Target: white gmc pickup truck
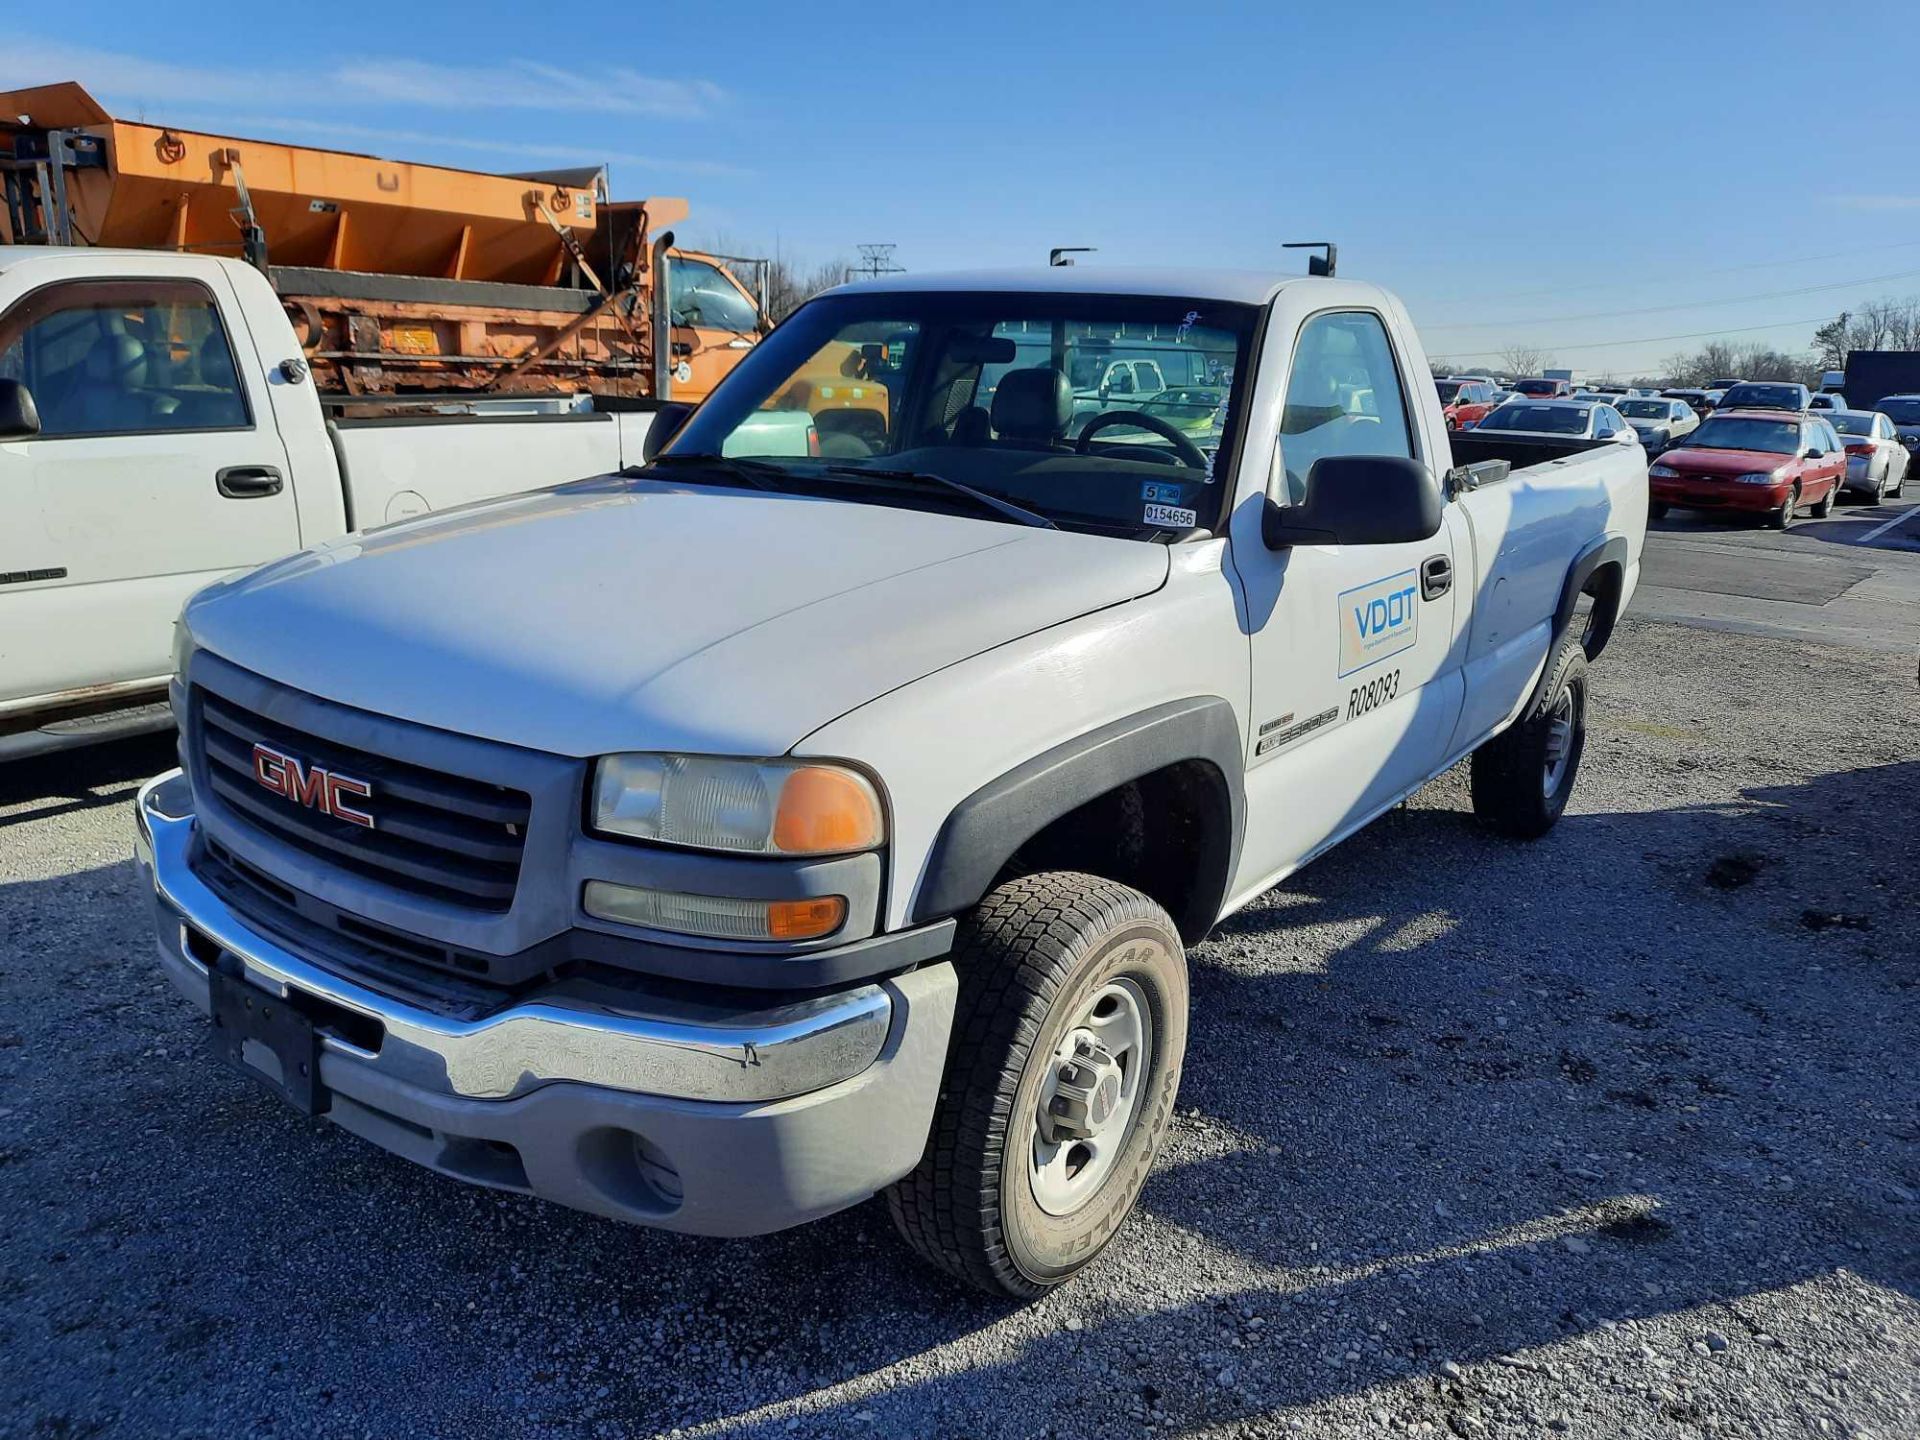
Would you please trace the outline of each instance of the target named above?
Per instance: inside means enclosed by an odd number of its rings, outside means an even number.
[[[204,1013],[216,1050],[305,1110],[447,1175],[649,1225],[722,1236],[767,1233],[885,1192],[901,1233],[927,1259],[987,1289],[1030,1298],[1074,1275],[1121,1227],[1167,1130],[1189,1033],[1184,945],[1465,756],[1477,814],[1511,836],[1538,837],[1561,815],[1581,761],[1589,673],[1638,577],[1649,497],[1638,444],[1527,439],[1520,466],[1496,438],[1450,437],[1404,308],[1377,287],[1330,278],[1083,268],[881,281],[828,292],[784,322],[696,412],[662,411],[665,450],[646,466],[336,540],[202,591],[185,609],[173,686],[182,765],[139,795],[137,857],[150,881],[160,966]],[[1121,406],[1079,413],[1068,378],[1093,355],[1189,349],[1224,391],[1209,429]],[[801,391],[791,378],[858,354],[870,413],[818,420],[815,454],[754,454],[741,443]]]
[[[650,413],[411,413],[363,419],[326,420],[282,303],[261,273],[238,260],[147,251],[0,246],[0,761],[172,723],[164,702],[173,623],[187,595],[225,574],[366,526],[503,493],[618,469],[640,457]]]

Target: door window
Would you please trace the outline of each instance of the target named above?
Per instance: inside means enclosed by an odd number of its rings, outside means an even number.
[[[1324,313],[1306,322],[1296,346],[1280,429],[1279,451],[1289,503],[1300,503],[1305,494],[1307,476],[1316,460],[1330,456],[1362,455],[1412,457],[1413,449],[1400,378],[1383,321],[1370,311]]]
[[[671,320],[674,325],[714,329],[750,334],[756,330],[758,317],[753,305],[730,280],[711,264],[675,255],[670,257],[668,265]]]
[[[21,380],[34,397],[44,438],[240,429],[251,428],[250,412],[237,375],[233,353],[211,293],[195,282],[154,279],[70,282],[46,286],[25,297],[0,322],[0,376]]]

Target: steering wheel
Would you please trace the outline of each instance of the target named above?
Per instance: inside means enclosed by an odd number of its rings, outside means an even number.
[[[1183,464],[1193,469],[1206,470],[1207,460],[1203,451],[1170,423],[1156,416],[1138,410],[1118,410],[1103,413],[1090,420],[1082,430],[1076,442],[1076,452],[1083,455],[1089,453],[1091,437],[1098,431],[1118,425],[1128,425],[1146,429],[1167,440]]]

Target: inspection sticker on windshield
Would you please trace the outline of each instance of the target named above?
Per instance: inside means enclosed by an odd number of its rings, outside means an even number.
[[[1198,522],[1197,512],[1192,509],[1162,504],[1146,504],[1143,519],[1146,524],[1180,528],[1195,528]]]
[[[1337,598],[1339,633],[1339,673],[1342,677],[1406,650],[1417,643],[1417,599],[1419,591],[1415,571],[1407,570],[1343,592]]]
[[[1178,484],[1158,482],[1146,482],[1142,484],[1141,497],[1144,502],[1155,503],[1177,504],[1182,497],[1182,486]]]

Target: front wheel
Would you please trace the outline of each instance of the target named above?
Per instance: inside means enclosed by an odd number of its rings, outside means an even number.
[[[1171,1120],[1186,1038],[1189,989],[1184,951],[1173,921],[1156,902],[1127,886],[1082,873],[1048,872],[1011,880],[991,892],[963,922],[953,958],[961,981],[947,1074],[925,1155],[917,1168],[887,1191],[890,1211],[901,1236],[929,1262],[991,1293],[1034,1299],[1073,1276],[1104,1248],[1130,1213]]]
[[[1545,834],[1558,821],[1568,801],[1584,750],[1587,662],[1579,637],[1570,633],[1560,639],[1549,658],[1540,700],[1526,716],[1473,752],[1470,771],[1472,802],[1476,816],[1495,830],[1516,838],[1533,839]]]
[[[1666,518],[1670,511],[1670,505],[1666,502],[1650,502],[1649,509],[1649,519],[1658,520]]]
[[[1780,507],[1769,514],[1767,523],[1772,528],[1783,531],[1789,529],[1797,517],[1797,510],[1799,499],[1799,489],[1796,484],[1790,491]]]

